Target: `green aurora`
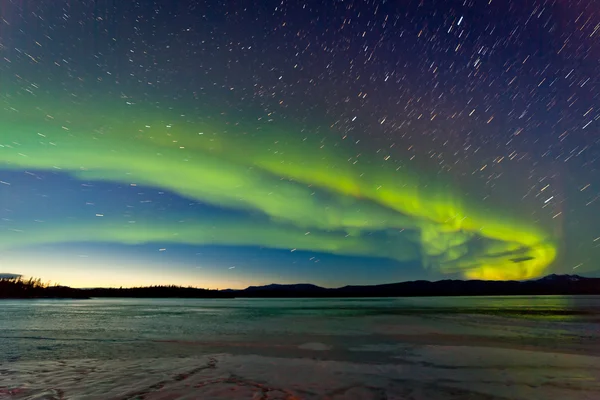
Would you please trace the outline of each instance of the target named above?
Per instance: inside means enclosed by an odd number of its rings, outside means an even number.
[[[522,279],[538,277],[557,258],[558,247],[551,235],[534,223],[498,212],[490,213],[447,184],[391,163],[374,162],[365,155],[359,160],[348,147],[268,127],[226,123],[222,121],[192,121],[185,116],[140,106],[112,107],[69,104],[67,108],[58,101],[37,99],[35,108],[27,101],[12,98],[0,110],[0,164],[4,169],[60,170],[82,180],[97,180],[160,188],[206,203],[257,214],[246,219],[187,220],[178,224],[165,224],[150,220],[130,224],[107,216],[82,225],[63,224],[42,229],[39,225],[21,226],[25,234],[0,236],[0,246],[10,248],[49,243],[92,241],[125,243],[172,242],[187,244],[243,245],[328,252],[333,254],[374,256],[402,261],[420,261],[424,266],[446,274],[460,274],[467,278],[488,279]]]

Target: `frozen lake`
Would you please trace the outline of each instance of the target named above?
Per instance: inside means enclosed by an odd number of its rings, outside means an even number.
[[[194,398],[303,399],[547,399],[552,398],[591,399],[600,398],[600,296],[517,297],[357,299],[143,299],[41,300],[1,301],[0,306],[0,398],[174,399]]]

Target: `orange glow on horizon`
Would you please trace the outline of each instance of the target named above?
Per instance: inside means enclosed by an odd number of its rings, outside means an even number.
[[[105,259],[87,259],[77,260],[61,258],[50,259],[42,257],[12,257],[8,260],[4,256],[1,261],[3,267],[1,272],[19,274],[25,279],[34,278],[53,285],[61,285],[76,288],[89,288],[102,287],[107,288],[151,286],[156,285],[166,285],[189,286],[207,289],[238,289],[253,285],[265,283],[247,280],[242,276],[227,270],[220,271],[214,268],[199,268],[182,264],[164,263],[166,264],[146,263],[140,261]]]

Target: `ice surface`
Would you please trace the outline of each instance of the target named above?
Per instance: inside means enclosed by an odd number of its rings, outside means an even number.
[[[477,307],[460,307],[468,300],[438,299],[443,307],[431,305],[432,300],[412,300],[408,303],[392,299],[373,301],[304,300],[283,301],[225,302],[132,300],[119,302],[102,300],[80,303],[52,302],[5,302],[0,312],[0,399],[88,399],[92,400],[177,399],[391,399],[413,400],[600,399],[600,299],[531,298],[522,300],[522,306],[515,306],[515,299],[499,300],[488,300],[497,305],[489,308],[481,298]]]
[[[13,363],[1,369],[3,386],[0,398],[21,399],[144,399],[415,399],[524,399],[597,399],[600,394],[600,357],[461,346],[427,346],[395,364],[372,364],[298,358],[281,358],[250,355],[236,355],[221,354],[204,357],[121,360],[80,360]]]

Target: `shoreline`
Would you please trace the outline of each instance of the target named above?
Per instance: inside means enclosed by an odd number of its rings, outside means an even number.
[[[421,298],[438,298],[442,297],[455,298],[484,298],[527,297],[558,297],[562,296],[577,297],[600,297],[600,290],[599,293],[569,293],[523,294],[446,294],[434,295],[430,294],[418,295],[391,295],[387,296],[383,295],[371,295],[361,296],[357,295],[341,296],[267,296],[241,296],[225,297],[221,296],[213,297],[156,296],[152,297],[138,296],[98,296],[76,297],[43,296],[29,297],[0,297],[0,301],[5,300],[42,300],[47,299],[68,300],[121,299],[145,299],[150,300],[173,299],[188,300],[217,299],[221,300],[244,299],[317,299],[328,300],[371,299],[398,299]]]

